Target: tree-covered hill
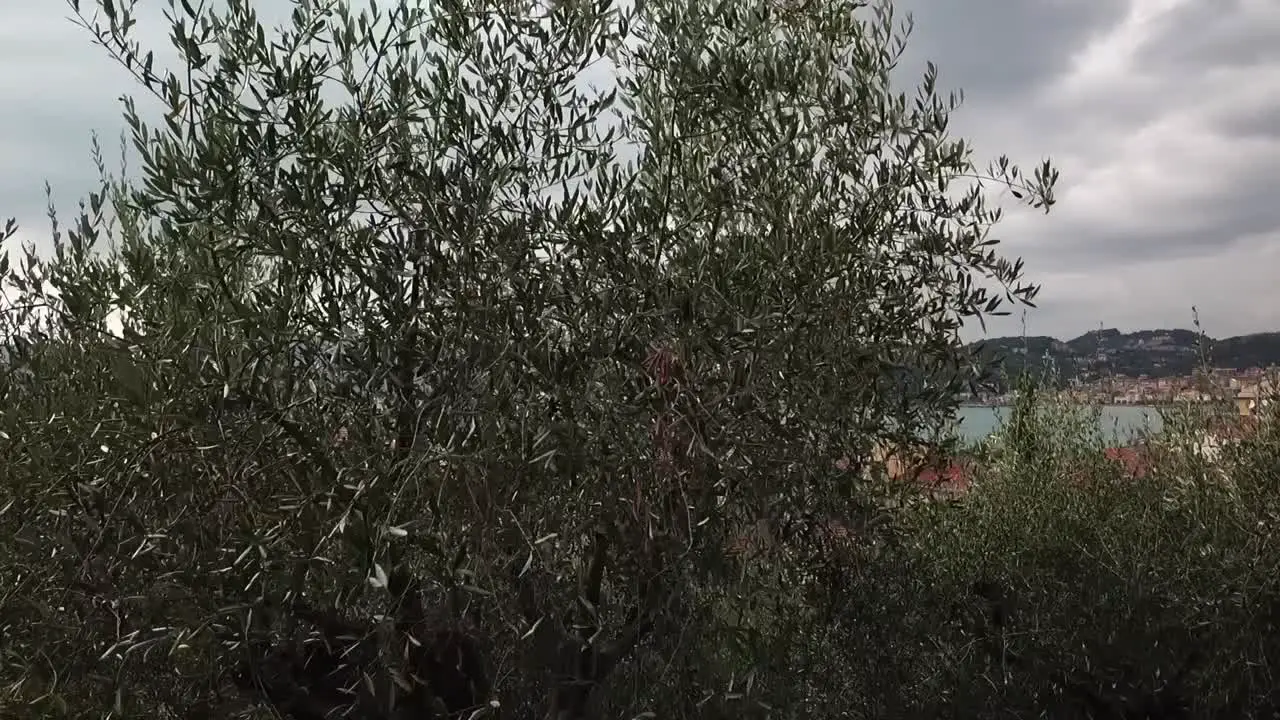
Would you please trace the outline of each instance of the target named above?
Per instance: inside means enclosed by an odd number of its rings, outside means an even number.
[[[1099,329],[1066,341],[1046,336],[1004,337],[985,340],[976,344],[986,358],[1002,358],[1000,364],[1008,375],[1017,375],[1025,368],[1040,368],[1050,365],[1062,379],[1087,379],[1101,375],[1113,375],[1163,377],[1188,375],[1204,363],[1214,367],[1240,369],[1280,365],[1280,332],[1259,333],[1216,339],[1186,329],[1156,329],[1124,333],[1114,329]]]

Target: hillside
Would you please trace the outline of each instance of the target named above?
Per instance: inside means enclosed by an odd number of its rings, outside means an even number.
[[[1202,362],[1202,353],[1211,367],[1240,369],[1280,365],[1280,332],[1261,333],[1216,339],[1183,329],[1162,329],[1123,333],[1114,328],[1090,332],[1068,341],[1045,336],[995,338],[974,343],[988,359],[1001,359],[1001,365],[1008,374],[1015,375],[1027,367],[1035,368],[1050,364],[1066,379],[1076,378],[1087,379],[1105,375],[1147,376],[1151,377],[1184,376],[1192,373]]]

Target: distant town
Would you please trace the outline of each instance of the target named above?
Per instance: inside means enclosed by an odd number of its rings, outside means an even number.
[[[1155,406],[1186,402],[1235,401],[1241,415],[1255,414],[1260,402],[1269,399],[1276,389],[1274,370],[1254,367],[1245,369],[1229,368],[1214,368],[1208,371],[1190,375],[1153,377],[1142,375],[1135,377],[1120,375],[1094,379],[1072,378],[1060,393],[1062,399],[1085,404]],[[1008,405],[1014,401],[1014,393],[984,395],[966,404],[988,406]]]
[[[1044,336],[989,338],[974,344],[982,358],[993,363],[999,378],[987,393],[965,401],[972,405],[1010,405],[1014,396],[1008,380],[1026,373],[1053,378],[1065,400],[1096,405],[1158,406],[1181,402],[1234,401],[1242,415],[1249,415],[1274,394],[1276,373],[1280,370],[1280,332],[1269,332],[1215,339],[1188,329],[1155,329],[1125,333],[1115,329],[1099,329],[1066,341]]]

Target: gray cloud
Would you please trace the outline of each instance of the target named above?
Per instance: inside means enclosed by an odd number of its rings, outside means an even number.
[[[90,35],[67,20],[67,7],[62,3],[23,2],[6,9],[6,21],[0,25],[0,95],[7,99],[0,120],[0,216],[16,215],[27,233],[46,233],[44,186],[46,179],[53,187],[59,205],[68,207],[91,188],[97,174],[89,155],[91,131],[102,131],[109,153],[116,149],[120,123],[118,96],[128,88],[127,77],[109,61],[101,50],[92,46]]]
[[[1280,181],[1280,152],[1258,159],[1271,161],[1239,168],[1230,174],[1230,190],[1194,185],[1165,191],[1169,197],[1143,195],[1135,188],[1131,210],[1085,217],[1073,215],[1057,223],[1052,214],[1046,221],[1042,241],[1027,249],[1053,270],[1082,270],[1095,266],[1101,261],[1117,264],[1141,262],[1157,257],[1167,260],[1192,260],[1221,252],[1248,238],[1280,228],[1280,203],[1275,202],[1277,185]],[[1064,208],[1068,208],[1072,196],[1069,192],[1064,199]]]
[[[1068,2],[1037,0],[911,0],[898,2],[899,14],[911,13],[915,22],[905,59],[909,65],[921,66],[924,59],[938,63],[941,83],[944,87],[960,87],[977,104],[997,103],[1022,95],[1062,67],[1082,44],[1124,16],[1124,3],[1113,0],[1075,0]]]
[[[1259,3],[1248,0],[1217,0],[1211,3],[1182,3],[1160,18],[1155,36],[1138,53],[1138,64],[1167,68],[1177,67],[1186,69],[1201,70],[1208,66],[1221,67],[1254,67],[1272,65],[1280,61],[1280,14],[1261,10]]]
[[[1017,211],[996,232],[1009,250],[1025,257],[1032,277],[1043,284],[1041,307],[1027,314],[1028,332],[1070,337],[1103,324],[1125,328],[1187,326],[1195,304],[1210,334],[1223,335],[1274,329],[1280,320],[1280,205],[1274,198],[1280,182],[1280,6],[1250,1],[1203,3],[1192,0],[1128,0],[1119,14],[1085,36],[1075,29],[1067,31],[1080,41],[1061,61],[993,107],[972,101],[957,119],[957,132],[974,137],[979,152],[1008,152],[1023,163],[1052,155],[1063,175],[1058,207],[1048,217]],[[1059,30],[1047,24],[1032,33],[1052,48]],[[996,321],[993,332],[1019,332],[1019,319]]]
[[[1124,328],[1188,326],[1192,304],[1200,308],[1207,331],[1218,336],[1280,328],[1280,153],[1280,4],[1256,0],[900,0],[900,14],[914,13],[916,26],[898,81],[917,78],[927,58],[939,64],[942,89],[964,88],[967,100],[952,126],[955,134],[971,138],[980,157],[1007,153],[1026,167],[1052,156],[1062,173],[1058,205],[1049,216],[1013,209],[995,232],[1010,253],[1024,256],[1031,279],[1043,285],[1040,307],[1027,314],[1028,332],[1070,337],[1103,324]],[[68,210],[97,180],[88,152],[90,132],[99,131],[111,166],[116,165],[121,93],[137,91],[126,73],[66,18],[65,4],[43,0],[12,0],[0,29],[0,89],[7,102],[0,121],[0,215],[17,214],[31,240],[45,236],[43,181],[53,182],[58,204]],[[156,5],[139,22],[147,42],[166,47],[166,30]],[[988,325],[993,333],[1019,333],[1021,320],[1018,314]],[[283,19],[288,0],[262,0],[271,22]]]
[[[1269,142],[1280,140],[1280,102],[1273,105],[1258,107],[1228,114],[1220,119],[1220,128],[1223,133],[1243,141],[1258,140]]]

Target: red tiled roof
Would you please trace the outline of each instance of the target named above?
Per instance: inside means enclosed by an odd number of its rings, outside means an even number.
[[[1108,459],[1119,463],[1122,467],[1125,474],[1131,477],[1138,478],[1144,477],[1150,470],[1150,452],[1143,446],[1126,446],[1124,447],[1106,448],[1104,454]]]
[[[921,469],[915,480],[919,484],[934,490],[946,490],[958,492],[966,491],[971,487],[972,481],[973,469],[971,464],[962,460],[948,460],[943,464],[928,466]]]
[[[1236,416],[1216,418],[1208,423],[1207,428],[1208,432],[1219,439],[1226,440],[1240,440],[1255,434],[1259,428],[1260,420],[1259,416],[1252,415],[1250,416]]]
[[[970,458],[941,456],[935,448],[922,446],[906,450],[882,450],[876,460],[882,466],[891,480],[905,480],[930,491],[962,492],[970,488],[976,463]],[[841,458],[836,464],[837,468],[844,470],[850,468],[849,458]]]

